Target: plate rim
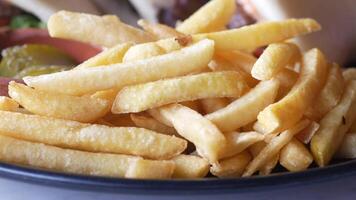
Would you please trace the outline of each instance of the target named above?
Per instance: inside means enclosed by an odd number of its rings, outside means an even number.
[[[12,164],[0,162],[0,177],[17,181],[66,189],[103,192],[126,194],[140,194],[181,195],[235,193],[250,192],[255,189],[259,191],[292,187],[297,185],[318,183],[342,178],[348,176],[356,175],[356,159],[318,168],[314,168],[299,172],[286,172],[276,173],[266,176],[256,176],[244,178],[231,178],[225,179],[211,178],[184,180],[143,180],[105,177],[71,174],[51,171]]]

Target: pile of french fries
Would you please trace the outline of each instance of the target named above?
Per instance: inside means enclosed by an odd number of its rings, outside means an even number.
[[[291,172],[306,170],[314,161],[321,167],[328,165],[333,158],[356,158],[356,69],[343,70],[338,65],[327,60],[321,51],[315,48],[303,53],[291,39],[320,30],[320,25],[312,19],[293,19],[277,22],[265,22],[236,29],[224,30],[235,9],[235,0],[212,0],[186,20],[179,24],[176,29],[160,24],[153,24],[143,20],[138,23],[142,29],[132,27],[122,22],[115,16],[100,16],[62,11],[53,15],[47,24],[51,36],[82,41],[108,48],[70,71],[24,78],[26,85],[14,82],[9,83],[9,97],[0,97],[0,161],[8,162],[70,173],[129,178],[162,179],[177,178],[186,179],[206,177],[209,173],[218,177],[245,177],[258,173],[262,175],[269,175],[278,163]],[[259,59],[252,55],[254,49],[267,46]]]

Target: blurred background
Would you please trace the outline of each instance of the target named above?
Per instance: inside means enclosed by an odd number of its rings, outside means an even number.
[[[339,63],[344,66],[356,65],[356,0],[244,0],[235,0],[238,7],[235,14],[227,28],[235,28],[267,20],[280,20],[293,17],[312,17],[322,24],[324,30],[298,40],[303,49],[305,50],[315,46],[321,48],[331,60]],[[149,21],[163,23],[174,27],[176,24],[185,19],[209,0],[74,0],[0,0],[0,26],[4,27],[19,28],[29,27],[38,28],[45,28],[46,22],[51,14],[60,10],[66,10],[90,13],[99,15],[108,14],[116,14],[122,21],[135,26],[138,19],[143,18]]]

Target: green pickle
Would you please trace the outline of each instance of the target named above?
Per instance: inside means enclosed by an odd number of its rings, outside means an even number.
[[[53,66],[39,67],[35,66],[37,67],[28,67],[24,69],[14,76],[14,78],[19,79],[21,79],[26,76],[36,76],[44,74],[48,74],[63,71],[68,70],[72,68],[73,67],[63,66]]]
[[[21,78],[25,76],[34,75],[32,76],[67,70],[71,68],[76,64],[74,60],[69,56],[63,52],[56,48],[48,45],[26,44],[27,45],[9,47],[5,49],[1,52],[2,58],[0,65],[0,76]]]

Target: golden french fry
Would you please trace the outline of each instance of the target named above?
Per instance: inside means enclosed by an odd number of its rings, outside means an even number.
[[[278,93],[276,100],[280,100],[281,99],[289,93],[292,87],[293,87],[297,80],[299,75],[298,73],[292,70],[287,68],[283,68],[275,77],[280,83],[280,85]]]
[[[265,163],[267,164],[262,165],[259,170],[259,175],[266,175],[270,174],[277,164],[278,164],[279,158],[280,153],[278,151],[277,155],[273,156],[270,160]],[[266,147],[267,143],[262,141],[254,144],[249,147],[249,151],[252,155],[254,157],[258,156],[258,155],[262,150],[262,149]]]
[[[245,150],[250,146],[258,142],[262,141],[265,137],[261,134],[253,131],[249,132],[233,132],[225,133],[226,143],[225,147],[219,156],[219,159],[230,157],[236,154],[240,153]]]
[[[248,89],[247,85],[239,74],[234,72],[210,72],[202,74],[193,75],[163,80],[142,84],[125,87],[119,92],[114,102],[112,109],[112,113],[121,113],[138,112],[172,103],[215,97],[239,97]]]
[[[181,37],[186,36],[182,33],[169,26],[162,24],[157,24],[151,23],[146,20],[141,19],[141,20],[138,21],[138,25],[142,28],[147,32],[153,35],[158,39],[163,39],[175,37]]]
[[[8,136],[62,147],[95,152],[102,152],[124,154],[136,155],[154,159],[168,159],[177,155],[184,151],[187,145],[185,140],[172,136],[168,136],[144,129],[140,128],[108,127],[109,126],[85,124],[73,121],[16,113],[0,111],[0,132],[4,135]]]
[[[146,111],[155,119],[163,124],[167,125],[165,126],[173,127],[173,125],[170,120],[170,119],[160,113],[159,110],[155,109],[151,109]]]
[[[233,131],[239,128],[252,122],[256,121],[258,113],[270,104],[273,103],[278,91],[279,83],[277,80],[270,80],[268,81],[264,81],[260,83],[243,96],[230,104],[226,107],[215,112],[209,114],[204,116],[218,126],[219,129],[225,132],[229,131]]]
[[[192,40],[191,36],[182,36],[178,37],[166,39],[165,39],[153,42],[145,43],[136,45],[131,47],[126,53],[123,59],[123,62],[127,62],[140,60],[160,55],[174,51],[180,50],[180,49],[190,45],[191,43],[192,45]]]
[[[245,72],[249,74],[251,74],[252,69],[257,59],[252,55],[248,53],[241,51],[230,51],[226,52],[217,52],[217,55],[227,60],[235,66],[241,69]]]
[[[115,64],[108,66],[89,68],[78,70],[73,70],[50,74],[33,77],[25,77],[24,80],[28,85],[37,89],[45,91],[54,91],[60,93],[75,95],[80,95],[92,92],[115,88],[121,88],[128,85],[137,84],[167,78],[184,75],[205,68],[212,57],[214,50],[214,43],[210,40],[203,40],[203,41],[182,49],[182,50],[144,60],[120,64]],[[181,60],[183,62],[177,62],[177,60]]]
[[[154,42],[145,43],[136,45],[131,47],[126,53],[123,59],[123,62],[127,62],[140,60],[168,53],[179,50],[183,48],[192,44],[192,37],[190,36],[180,36],[178,37],[161,40]]]
[[[294,138],[288,144],[283,147],[280,153],[280,164],[289,171],[294,172],[306,170],[313,161],[313,157],[305,145],[298,140]]]
[[[211,168],[210,167],[210,172],[214,175],[223,178],[237,177],[241,177],[246,167],[252,158],[248,151],[244,151],[232,157],[219,161],[219,164],[213,164]]]
[[[309,126],[308,126],[303,130],[295,136],[296,138],[305,144],[309,144],[311,140],[314,135],[318,130],[320,128],[320,124],[314,121],[312,121]]]
[[[214,112],[223,108],[227,106],[230,102],[228,98],[205,98],[207,99],[203,99],[200,101],[203,109],[204,113],[207,114]]]
[[[302,120],[295,125],[291,128],[283,132],[279,135],[273,138],[259,153],[249,164],[246,168],[246,169],[243,175],[244,177],[252,175],[270,160],[276,155],[277,155],[280,150],[290,141],[293,139],[294,135],[295,135],[309,125],[309,120]]]
[[[351,159],[356,158],[356,133],[349,133],[345,135],[341,144],[335,156],[339,158],[344,158]]]
[[[169,52],[167,52],[161,47],[158,44],[154,43],[143,43],[143,44],[132,46],[125,54],[123,58],[123,63],[138,61],[138,60],[142,60],[156,56],[162,55]]]
[[[0,110],[5,111],[13,111],[13,112],[17,110],[19,108],[19,104],[14,100],[8,97],[2,96],[0,96]]]
[[[188,35],[184,35],[186,36],[182,36],[169,39],[161,40],[157,41],[156,44],[158,45],[167,52],[169,52],[181,49],[182,48],[193,44],[193,41],[192,36]]]
[[[244,70],[240,69],[240,67],[235,65],[227,60],[221,57],[215,56],[213,60],[209,63],[208,67],[213,71],[234,71],[238,73],[242,76],[245,81],[250,87],[254,87],[258,82],[257,80],[253,78],[250,74],[245,72]]]
[[[301,55],[300,51],[297,45],[290,43],[273,43],[266,48],[256,62],[252,68],[251,73],[253,77],[259,80],[268,80],[272,78],[278,74],[281,70],[285,68],[288,64],[293,63],[300,59]]]
[[[189,155],[182,155],[184,154],[176,156],[172,160],[174,161],[175,165],[175,169],[173,174],[173,178],[186,179],[198,178],[202,178],[206,176],[209,171],[209,165],[208,161],[203,158],[197,156]]]
[[[276,155],[262,167],[261,168],[259,171],[259,175],[265,176],[271,174],[273,170],[276,166],[278,163],[280,157],[280,153],[276,153],[278,154]]]
[[[156,110],[158,109],[149,109],[151,110],[147,110],[147,111],[154,119],[163,124],[169,127],[173,127],[172,123],[164,116],[159,113],[160,112]],[[193,110],[197,111],[198,113],[202,113],[201,102],[198,100],[194,100],[196,101],[186,101],[179,103],[182,105],[188,107]]]
[[[118,90],[114,89],[108,89],[110,90],[105,90],[96,92],[89,96],[92,98],[103,99],[108,101],[110,105],[110,107],[111,107],[113,103],[118,92]]]
[[[171,178],[175,169],[175,163],[172,161],[152,160],[148,160],[140,159],[135,162],[129,166],[125,175],[125,178],[146,179],[166,179]]]
[[[343,76],[345,80],[345,81],[356,80],[356,69],[354,66],[353,68],[349,68],[344,70],[343,72]]]
[[[70,120],[82,122],[93,122],[99,119],[107,114],[110,110],[111,105],[110,102],[104,99],[89,97],[91,96],[83,96],[79,97],[36,90],[24,85],[13,81],[9,83],[9,95],[15,100],[22,106],[29,111],[33,113],[38,115]]]
[[[303,35],[320,30],[322,26],[312,19],[307,18],[303,19],[290,19],[282,21],[276,22],[267,22],[255,24],[236,29],[210,33],[205,33],[201,34],[193,35],[193,41],[197,41],[203,39],[208,38],[215,41],[215,45],[216,51],[223,51],[246,50],[253,50],[259,47],[267,45],[273,43],[282,41],[298,36]]]
[[[263,111],[258,114],[258,122],[262,132],[267,134],[282,131],[288,129],[301,119],[307,108],[312,105],[312,104],[324,85],[326,78],[328,69],[325,60],[324,55],[317,49],[312,49],[303,56],[302,70],[299,78],[297,82],[288,94],[279,101],[266,107]]]
[[[133,122],[135,123],[137,127],[144,128],[160,133],[170,135],[178,135],[178,134],[174,128],[167,126],[161,123],[153,118],[147,117],[142,115],[132,114],[130,115]]]
[[[175,164],[167,161],[157,161],[145,160],[139,157],[123,155],[102,153],[96,153],[65,149],[39,143],[35,143],[12,138],[4,136],[0,136],[0,160],[6,162],[32,166],[70,173],[101,176],[121,177],[125,177],[130,168],[138,162],[143,162],[155,169],[154,170],[139,174],[130,178],[144,178],[150,174],[150,178],[160,178],[157,173],[166,171],[174,166]],[[169,178],[168,176],[163,178]]]
[[[191,15],[188,19],[184,20],[176,29],[181,32],[187,34],[203,33],[215,31],[219,30],[228,24],[236,10],[236,2],[233,0],[212,0],[203,6],[197,11]]]
[[[328,164],[340,146],[343,140],[345,134],[356,119],[356,81],[350,81],[347,86],[341,99],[338,105],[336,106],[323,117],[320,122],[320,127],[319,129],[312,138],[311,143],[311,150],[315,159],[316,163],[320,166],[324,166]]]
[[[129,42],[142,43],[151,41],[155,40],[153,36],[141,30],[128,25],[120,21],[115,15],[111,15],[99,16],[88,14],[71,12],[67,11],[59,11],[51,16],[48,21],[47,25],[50,35],[53,37],[76,40],[96,45],[108,47],[112,47],[120,43]]]
[[[110,113],[108,114],[102,118],[105,121],[117,127],[135,127],[136,125],[132,120],[130,116],[130,114],[118,114],[120,115]]]
[[[170,105],[158,108],[160,114],[164,116],[172,123],[174,127],[181,136],[192,142],[204,157],[207,158],[210,163],[215,163],[218,161],[218,157],[220,153],[224,148],[226,141],[224,136],[218,129],[218,128],[207,119],[195,111],[187,107],[177,104]]]
[[[312,105],[306,110],[305,115],[308,118],[313,120],[318,121],[329,111],[334,107],[336,106],[340,99],[343,93],[344,87],[345,86],[344,81],[340,67],[336,64],[333,64],[330,69],[329,72],[326,82],[325,86],[324,86],[319,95],[314,101]]]
[[[108,65],[119,63],[121,63],[125,54],[128,50],[133,44],[134,43],[129,42],[125,43],[119,44],[100,53],[95,56],[90,58],[73,69],[80,69],[99,66]]]

